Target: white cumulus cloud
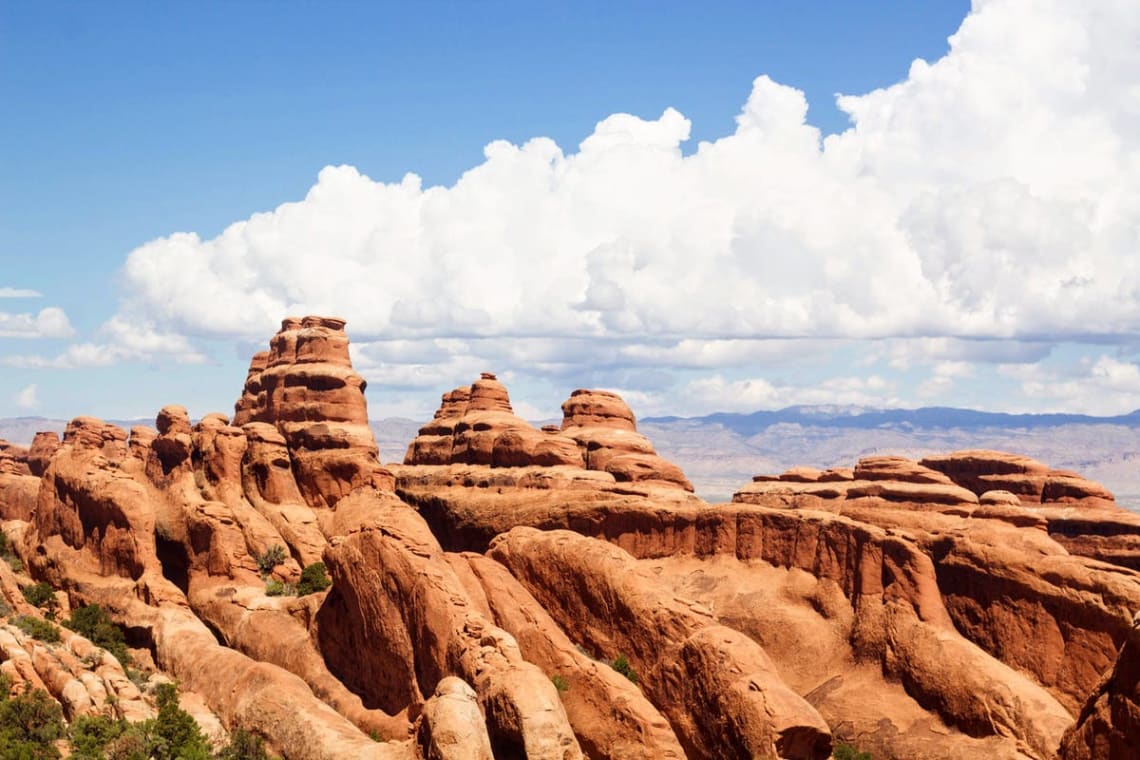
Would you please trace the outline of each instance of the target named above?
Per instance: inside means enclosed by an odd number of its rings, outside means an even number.
[[[0,286],[0,298],[35,298],[42,297],[41,293],[33,289],[10,287],[12,286]]]
[[[354,338],[375,343],[358,352],[367,377],[406,388],[426,385],[497,359],[499,371],[571,371],[574,366],[706,368],[762,363],[767,353],[784,354],[799,340],[930,341],[928,361],[942,361],[924,392],[937,396],[969,373],[953,363],[1011,350],[1031,362],[1057,341],[1123,341],[1140,332],[1140,30],[1140,4],[1124,0],[977,0],[940,61],[914,61],[905,81],[869,93],[838,98],[853,126],[825,139],[807,121],[804,93],[760,75],[754,82],[732,133],[683,155],[691,123],[673,108],[648,119],[622,113],[606,117],[572,153],[541,136],[519,145],[498,141],[453,186],[425,188],[413,173],[391,184],[370,179],[351,166],[326,167],[303,199],[236,222],[209,240],[187,231],[156,239],[130,252],[122,270],[126,296],[107,330],[126,357],[178,346],[190,357],[195,338],[264,339],[286,314],[329,313],[347,317]],[[753,370],[749,381],[728,381],[715,374],[677,389],[698,401],[734,394],[758,407],[816,397],[779,388]],[[818,387],[830,401],[861,403],[886,392],[839,377]]]
[[[38,389],[36,384],[30,384],[18,392],[14,399],[16,405],[20,408],[28,410],[36,408],[39,404],[37,393]]]
[[[0,337],[37,339],[42,338],[67,338],[74,335],[74,331],[65,312],[61,309],[54,307],[47,307],[35,314],[29,313],[16,313],[0,312]]]

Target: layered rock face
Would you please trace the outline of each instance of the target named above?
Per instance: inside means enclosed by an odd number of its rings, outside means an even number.
[[[514,414],[506,388],[490,373],[484,373],[470,386],[463,386],[443,395],[441,406],[430,423],[424,426],[409,447],[404,463],[415,465],[473,464],[500,467],[583,465],[583,460],[574,441],[550,431],[540,431]]]
[[[97,602],[124,628],[137,667],[175,680],[215,732],[251,730],[288,758],[826,758],[839,740],[882,758],[1042,759],[1132,758],[1138,730],[1135,610],[1140,609],[1140,521],[1096,484],[1018,455],[971,451],[914,461],[877,455],[831,471],[802,467],[743,485],[731,504],[710,505],[695,496],[681,470],[657,455],[626,403],[610,391],[576,390],[562,406],[563,424],[538,430],[514,414],[506,388],[491,374],[443,395],[441,407],[411,443],[404,463],[381,467],[367,422],[363,379],[352,370],[342,319],[286,319],[267,351],[255,356],[233,418],[164,406],[151,427],[124,430],[87,416],[72,420],[62,438],[38,436],[29,449],[0,445],[0,514],[29,575],[16,575],[0,562],[0,589],[14,612],[43,617],[17,590],[38,580],[51,584],[63,609]],[[155,707],[116,661],[75,635],[47,648],[0,621],[0,671],[59,700],[68,719],[91,713],[147,718]],[[327,570],[332,587],[311,584]]]
[[[267,351],[253,356],[241,399],[236,404],[232,425],[239,428],[251,423],[274,424],[285,439],[302,494],[313,507],[330,507],[354,489],[366,485],[380,488],[391,487],[390,475],[376,463],[377,446],[368,424],[363,378],[352,369],[344,319],[310,316],[303,319],[286,318]]]

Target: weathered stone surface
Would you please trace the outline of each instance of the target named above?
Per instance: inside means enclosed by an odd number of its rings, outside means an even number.
[[[609,391],[597,390],[579,389],[572,392],[569,398],[562,404],[563,418],[562,428],[575,427],[601,427],[632,431],[636,431],[636,419],[631,409],[618,394]]]
[[[474,686],[487,721],[487,731],[495,754],[570,760],[582,756],[555,689],[548,676],[523,658],[513,637],[489,621],[470,598],[422,518],[401,502],[356,494],[337,507],[334,531],[341,536],[324,555],[335,585],[318,616],[319,635],[331,667],[369,703],[391,712],[407,705],[415,714],[443,677],[455,674]],[[387,582],[377,585],[372,579],[383,576]]]
[[[952,485],[953,481],[944,474],[902,457],[890,456],[876,456],[860,458],[854,469],[853,474],[854,480],[889,481],[924,484],[937,484]]]
[[[29,450],[25,447],[16,445],[4,440],[0,439],[0,476],[5,475],[28,476],[32,474],[29,464]]]
[[[1025,503],[1067,503],[1092,508],[1111,508],[1114,504],[1114,496],[1101,485],[1087,480],[1074,473],[1052,470],[1045,464],[1024,456],[987,450],[967,450],[924,458],[919,464],[946,474],[956,483],[981,495],[990,490],[1003,490],[1015,494]]]
[[[469,553],[462,556],[477,581],[495,622],[515,637],[524,656],[554,678],[560,678],[563,689],[561,697],[573,730],[588,757],[614,757],[626,760],[684,758],[685,754],[667,721],[629,680],[617,673],[605,663],[600,663],[581,653],[545,610],[501,564],[481,555]]]
[[[589,469],[608,472],[619,482],[636,483],[651,481],[675,485],[692,492],[692,486],[678,466],[658,456],[649,440],[637,432],[633,413],[617,393],[579,389],[563,404],[562,434],[576,441],[582,452],[585,466]]]
[[[464,386],[442,395],[440,407],[431,421],[421,428],[418,436],[409,446],[404,463],[410,465],[473,464],[500,467],[553,466],[563,465],[582,466],[583,460],[574,441],[555,432],[537,430],[513,412],[506,389],[492,373],[483,373],[480,379],[468,387]]]
[[[1116,507],[1104,487],[1026,457],[987,451],[958,452],[914,462],[896,457],[865,457],[852,468],[797,468],[744,485],[733,504],[709,506],[688,491],[684,474],[656,454],[628,406],[612,392],[578,390],[563,404],[563,424],[538,430],[514,414],[506,388],[490,373],[443,396],[440,408],[408,448],[407,464],[381,468],[368,425],[363,380],[351,367],[343,319],[286,319],[267,350],[255,356],[233,419],[167,405],[149,427],[125,431],[88,416],[71,421],[61,441],[44,435],[28,450],[0,445],[0,518],[30,578],[0,563],[0,593],[17,613],[37,615],[18,590],[39,579],[53,584],[62,610],[97,602],[125,627],[138,664],[182,683],[188,708],[212,731],[241,727],[265,737],[272,750],[301,758],[535,758],[826,757],[832,736],[886,759],[1039,760],[1131,757],[1137,724],[1133,613],[1140,608],[1140,517]],[[91,712],[146,718],[154,708],[114,661],[74,634],[49,648],[0,623],[0,670],[24,687],[45,688],[70,716]],[[326,563],[334,586],[302,597],[276,596],[318,560]],[[637,685],[609,667],[618,654],[629,660]]]
[[[28,453],[28,465],[32,475],[39,477],[43,475],[52,456],[59,447],[60,443],[59,436],[54,432],[37,432],[34,437]]]
[[[416,739],[420,755],[425,760],[493,760],[493,755],[475,692],[471,687],[459,678],[449,676],[440,680],[433,695],[425,704],[417,724]]]
[[[311,316],[303,319],[287,318],[270,343],[270,350],[253,357],[243,394],[236,404],[232,425],[239,428],[253,422],[270,423],[281,432],[289,449],[296,481],[306,502],[317,508],[333,507],[338,500],[360,488],[392,488],[391,475],[378,463],[376,442],[368,425],[363,378],[352,369],[343,319]]]
[[[1058,754],[1062,760],[1130,760],[1140,755],[1140,616],[1134,624],[1112,668],[1092,691],[1079,713],[1075,724],[1065,735]]]
[[[667,716],[690,757],[777,756],[791,758],[826,758],[830,753],[830,734],[826,724],[814,709],[785,685],[765,653],[752,641],[681,602],[636,568],[633,558],[616,547],[566,531],[542,531],[518,527],[493,541],[489,555],[509,568],[563,625],[574,630],[579,642],[608,659],[626,655],[653,704]],[[565,593],[568,586],[576,588],[573,594]]]

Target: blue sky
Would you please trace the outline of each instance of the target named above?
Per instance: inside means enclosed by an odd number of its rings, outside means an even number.
[[[374,414],[429,415],[441,392],[491,369],[506,378],[522,411],[549,418],[572,388],[590,385],[620,389],[641,415],[769,408],[792,403],[971,406],[999,410],[1121,412],[1140,406],[1136,353],[1140,284],[1136,267],[1140,74],[1133,45],[1138,15],[1132,4],[993,1],[940,2],[842,2],[558,4],[6,3],[0,6],[0,263],[0,415],[147,417],[165,403],[185,403],[194,415],[228,409],[239,392],[247,359],[288,312],[325,311],[347,316]]]

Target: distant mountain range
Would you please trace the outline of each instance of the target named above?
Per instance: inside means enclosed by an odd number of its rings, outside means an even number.
[[[666,425],[681,422],[697,422],[722,426],[742,435],[753,435],[774,424],[791,424],[858,429],[900,428],[905,429],[955,428],[964,430],[994,428],[1036,429],[1078,424],[1140,426],[1140,409],[1128,414],[1108,417],[1058,413],[1042,414],[1020,414],[998,413],[948,407],[926,407],[915,409],[885,409],[832,405],[810,406],[799,405],[773,411],[760,411],[749,413],[715,413],[695,418],[663,417],[644,418],[643,422]]]
[[[652,417],[639,420],[639,430],[648,436],[660,454],[680,465],[703,497],[710,501],[727,501],[735,490],[759,473],[778,473],[794,465],[825,467],[853,465],[859,457],[875,454],[894,454],[915,458],[929,454],[968,448],[987,448],[1027,454],[1057,468],[1074,470],[1111,488],[1120,503],[1140,512],[1140,410],[1124,415],[1105,417],[1071,414],[1006,414],[954,408],[884,409],[848,406],[794,406],[779,410],[748,413],[717,413],[699,417]],[[383,462],[400,461],[422,422],[398,417],[371,422]],[[35,417],[0,419],[0,438],[26,445],[38,430],[63,431],[67,421]],[[126,429],[133,425],[153,425],[153,420],[110,420]]]

